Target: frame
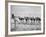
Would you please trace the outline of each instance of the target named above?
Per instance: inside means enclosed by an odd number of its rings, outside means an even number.
[[[8,35],[18,35],[16,36],[21,35],[31,35],[40,34],[44,34],[45,32],[45,4],[44,3],[32,2],[26,2],[14,1],[10,2],[12,1],[8,2],[7,1],[7,6],[8,10],[7,8],[8,14]]]

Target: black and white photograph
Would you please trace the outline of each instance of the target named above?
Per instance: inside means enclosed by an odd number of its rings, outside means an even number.
[[[26,31],[37,30],[41,30],[41,7],[39,6],[22,6],[16,5],[12,5],[11,8],[11,16],[12,14],[11,20],[12,24],[11,25],[11,31]]]
[[[39,33],[43,32],[43,5],[41,4],[28,4],[24,3],[26,4],[22,3],[8,3],[8,30],[9,34],[21,34],[32,33],[30,34],[35,33]]]

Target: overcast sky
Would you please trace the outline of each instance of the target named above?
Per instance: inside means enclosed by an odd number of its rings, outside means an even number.
[[[39,16],[37,17],[41,17],[41,6],[23,6],[17,5],[19,6],[15,5],[12,5],[11,8],[11,12],[16,16],[27,16],[31,17],[31,16],[36,17]]]

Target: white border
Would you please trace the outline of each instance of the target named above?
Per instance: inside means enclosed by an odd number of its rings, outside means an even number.
[[[16,3],[10,3],[9,1],[8,6],[8,35],[12,35],[16,34],[14,35],[19,34],[25,34],[32,33],[30,34],[35,33],[43,33],[43,5],[39,4],[28,4]],[[11,11],[10,13],[11,10],[10,9],[11,5],[20,5],[31,6],[41,6],[41,31],[16,31],[12,32],[10,31],[11,27],[11,21],[10,23],[11,15]]]

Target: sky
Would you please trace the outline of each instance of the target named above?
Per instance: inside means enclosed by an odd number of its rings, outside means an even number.
[[[11,13],[12,13],[16,16],[20,16],[25,17],[23,16],[28,17],[26,16],[31,17],[41,17],[41,6],[26,6],[22,5],[24,6],[20,5],[11,5]]]

